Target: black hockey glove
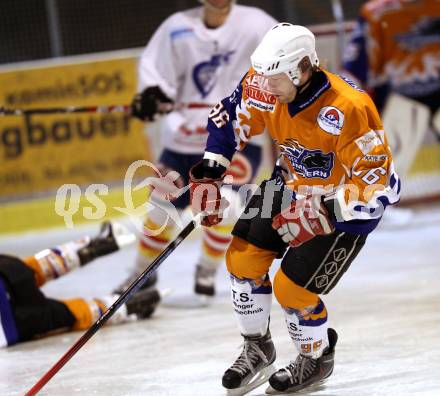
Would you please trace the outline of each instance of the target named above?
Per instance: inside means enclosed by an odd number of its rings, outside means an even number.
[[[143,92],[136,94],[131,104],[131,111],[133,116],[143,121],[154,121],[154,117],[159,111],[160,105],[166,103],[171,104],[174,102],[168,98],[158,86],[146,88]]]

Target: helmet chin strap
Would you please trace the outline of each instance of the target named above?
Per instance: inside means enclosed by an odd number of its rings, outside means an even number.
[[[299,88],[300,86],[301,71],[300,73],[298,70],[298,74],[295,75],[291,72],[289,71],[285,73],[289,78],[291,80],[295,87]]]
[[[304,88],[308,86],[310,82],[311,78],[310,78],[302,84],[300,84],[300,79],[299,77],[295,77],[292,79],[291,80],[295,87],[297,91],[297,94],[300,94],[303,89]]]
[[[301,93],[302,89],[309,85],[309,84],[311,80],[311,79],[310,77],[307,81],[300,85],[295,85],[298,91],[298,93]]]
[[[301,71],[298,71],[298,74],[293,76],[292,76],[288,73],[286,73],[296,88],[297,88],[298,92],[300,92],[302,88],[309,84],[310,80],[310,78],[302,84],[300,84],[300,80],[302,76],[302,75]]]

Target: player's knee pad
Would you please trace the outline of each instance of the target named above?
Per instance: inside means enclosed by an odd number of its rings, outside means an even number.
[[[303,287],[298,285],[286,275],[282,269],[280,268],[275,275],[273,285],[275,296],[282,307],[301,310],[311,307],[315,307],[319,301],[318,295],[309,291]]]
[[[244,240],[235,236],[234,236],[226,253],[226,263],[228,271],[237,278],[244,279],[250,279],[255,280],[264,278],[268,272],[271,264],[278,253],[259,248]]]

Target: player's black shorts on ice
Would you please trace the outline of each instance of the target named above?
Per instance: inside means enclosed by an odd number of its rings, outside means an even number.
[[[72,327],[75,322],[75,318],[69,310],[66,305],[59,301],[45,297],[35,283],[35,275],[34,271],[18,258],[12,256],[0,255],[0,279],[6,290],[6,296],[0,296],[1,301],[0,305],[3,327],[7,326],[7,329],[11,336],[15,330],[16,334],[16,342],[25,341],[52,331]],[[3,317],[7,317],[8,323],[3,323]],[[12,319],[8,316],[8,312],[12,313]]]
[[[262,194],[254,194],[249,201],[244,212],[235,225],[232,234],[260,248],[278,253],[277,258],[282,258],[281,266],[285,274],[298,285],[303,287],[312,292],[319,294],[326,294],[335,286],[348,268],[365,243],[367,235],[355,234],[336,230],[331,234],[323,236],[317,236],[296,248],[292,248],[282,240],[277,231],[272,228],[272,218],[283,209],[289,207],[292,197],[292,193],[278,184],[273,179],[262,183],[260,187]],[[253,217],[252,213],[259,213]]]

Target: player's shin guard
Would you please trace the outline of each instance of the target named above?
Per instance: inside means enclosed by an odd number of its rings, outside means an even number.
[[[327,332],[327,311],[324,304],[318,295],[299,285],[287,276],[282,269],[279,269],[274,279],[274,289],[277,300],[284,309],[285,313],[285,318],[289,333],[299,352],[307,356],[314,357],[318,357],[322,354],[322,350],[328,345]]]
[[[257,335],[264,336],[268,327],[272,298],[272,286],[269,278],[267,275],[262,279],[258,280],[242,279],[237,278],[231,275],[231,292],[232,302],[236,318],[240,331],[243,336],[250,335]]]
[[[80,259],[77,252],[89,242],[89,239],[84,239],[82,240],[73,242],[69,242],[49,249],[44,249],[33,256],[25,259],[24,262],[35,271],[36,282],[39,287],[46,282],[59,277],[79,267],[80,265]]]
[[[244,340],[242,352],[232,365],[224,374],[222,380],[223,386],[228,389],[228,395],[242,395],[257,387],[268,380],[270,376],[275,370],[272,364],[275,360],[276,356],[275,348],[268,327],[272,293],[272,287],[267,275],[263,280],[241,280],[231,275],[232,289],[232,300],[237,321]]]
[[[321,356],[323,351],[328,345],[328,340],[327,331],[328,327],[327,318],[327,311],[322,300],[319,299],[319,304],[315,307],[311,307],[301,310],[288,308],[284,307],[285,314],[285,318],[289,334],[295,344],[296,348],[303,355],[313,358],[317,358]]]
[[[104,312],[120,297],[116,294],[112,294],[95,298],[87,299],[81,298],[65,300],[64,303],[75,318],[75,322],[73,326],[73,330],[84,330],[88,328],[101,317]],[[156,289],[143,289],[137,293],[114,313],[106,323],[108,325],[114,325],[124,323],[131,320],[148,318],[154,311],[159,302],[161,297],[159,293]]]
[[[334,366],[335,347],[338,337],[334,329],[329,328],[328,331],[329,346],[324,349],[322,355],[318,358],[314,358],[301,354],[293,361],[284,368],[280,369],[271,376],[269,380],[270,387],[266,391],[267,394],[289,394],[320,385],[332,374]]]
[[[334,365],[334,350],[337,339],[337,334],[333,329],[329,329],[327,325],[327,312],[323,303],[320,299],[317,306],[303,309],[303,310],[284,308],[286,321],[289,333],[299,352],[298,357],[284,368],[279,370],[269,378],[270,387],[265,393],[274,394],[281,394],[295,392],[314,385],[321,383],[331,375]]]
[[[101,316],[118,297],[117,295],[109,295],[98,298],[85,299],[81,298],[64,300],[63,303],[65,304],[76,319],[73,330],[83,330],[87,329],[97,320],[101,317]],[[127,308],[124,304],[118,310],[115,315],[111,317],[107,324],[117,324],[122,323],[128,320]]]

